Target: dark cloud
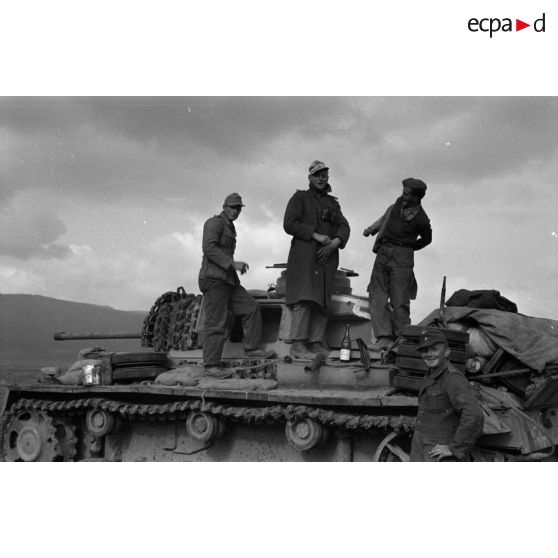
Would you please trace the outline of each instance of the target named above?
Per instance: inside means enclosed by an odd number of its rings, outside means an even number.
[[[182,192],[186,184],[191,191],[207,188],[208,180],[230,180],[231,171],[238,177],[240,168],[262,159],[266,143],[276,140],[283,133],[299,129],[306,134],[328,129],[328,122],[342,113],[343,101],[334,99],[260,98],[64,98],[45,99],[2,99],[0,113],[10,164],[0,170],[2,194],[5,200],[18,191],[26,189],[41,189],[98,199],[105,197],[113,199],[144,197],[156,198],[160,195]],[[337,127],[332,122],[329,128],[333,132]]]
[[[154,98],[132,99],[131,103],[113,108],[103,105],[93,107],[96,117],[113,129],[139,141],[150,141],[176,153],[193,143],[215,152],[226,159],[237,158],[243,160],[257,158],[257,152],[268,142],[275,140],[283,134],[295,130],[307,131],[311,135],[319,133],[334,133],[338,127],[339,120],[352,110],[343,98],[263,97],[223,97],[217,98],[204,97],[200,98]]]
[[[124,97],[110,98],[95,97],[87,98],[0,98],[0,113],[3,124],[20,133],[36,133],[42,130],[59,137],[88,128],[91,133],[134,141],[179,152],[192,142],[211,149],[228,158],[250,154],[255,146],[275,138],[284,131],[299,128],[314,133],[334,132],[338,127],[337,121],[355,109],[342,98],[321,97],[317,98],[293,97],[162,97]]]
[[[34,207],[15,208],[0,213],[0,255],[9,256],[21,259],[27,259],[35,257],[46,259],[63,259],[71,255],[71,251],[69,247],[54,241],[66,232],[66,226],[56,215]]]
[[[495,176],[512,172],[533,161],[546,163],[555,157],[558,137],[558,98],[506,97],[409,97],[362,100],[359,106],[361,114],[358,126],[362,135],[362,148],[369,147],[378,175],[387,174],[392,168],[400,168],[403,176],[414,172],[439,183],[471,183],[480,177]]]
[[[441,178],[450,179],[456,176],[460,179],[467,178],[472,181],[478,178],[511,173],[534,161],[544,164],[554,158],[558,141],[558,131],[556,125],[558,118],[558,100],[549,98],[485,98],[477,100],[477,110],[464,112],[461,116],[461,126],[448,127],[447,140],[450,144],[444,163],[440,168]]]
[[[248,189],[269,179],[269,198],[278,203],[277,187],[288,181],[294,187],[304,186],[304,171],[296,183],[284,171],[295,162],[302,170],[318,153],[335,160],[335,182],[350,184],[357,197],[396,183],[406,176],[418,176],[437,186],[449,184],[470,188],[478,177],[497,179],[537,160],[542,166],[556,156],[558,107],[556,98],[520,97],[199,97],[35,98],[0,98],[0,154],[4,163],[0,169],[0,199],[7,200],[16,192],[28,189],[40,189],[71,197],[128,203],[147,198],[154,200],[211,191],[220,194],[230,187]]]

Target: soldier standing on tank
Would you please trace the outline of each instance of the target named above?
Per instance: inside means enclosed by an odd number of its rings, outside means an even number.
[[[322,161],[313,161],[309,168],[309,185],[307,190],[297,190],[288,203],[284,217],[284,231],[292,237],[286,272],[286,303],[292,310],[292,318],[290,336],[292,343],[290,354],[296,358],[312,358],[319,353],[327,354],[328,350],[323,345],[327,323],[326,308],[330,302],[334,277],[339,261],[339,250],[345,247],[350,235],[349,223],[343,215],[337,198],[330,196],[329,169]]]
[[[449,363],[450,348],[443,332],[434,328],[422,330],[418,348],[429,370],[419,389],[419,402],[416,426],[412,441],[410,461],[470,461],[470,453],[477,439],[482,433],[484,419],[483,412],[468,381],[463,374]]]
[[[415,300],[417,293],[417,285],[414,273],[414,252],[423,248],[432,242],[432,231],[429,219],[420,202],[425,195],[427,186],[421,179],[407,178],[402,181],[403,187],[402,195],[387,210],[383,216],[363,231],[364,237],[378,234],[372,250],[376,256],[368,288],[372,328],[376,341],[368,346],[374,350],[387,349],[400,334],[402,326],[410,323],[410,300]]]
[[[203,255],[199,278],[199,287],[203,295],[204,318],[203,335],[203,352],[204,376],[222,379],[230,377],[234,369],[221,367],[221,356],[225,341],[225,333],[228,321],[229,310],[242,317],[244,350],[248,358],[272,358],[276,353],[260,348],[262,330],[262,319],[258,303],[240,284],[237,272],[244,274],[250,268],[246,262],[237,261],[233,258],[236,245],[236,232],[234,224],[244,206],[241,197],[238,193],[231,193],[225,199],[222,212],[206,221],[204,226],[202,246]]]

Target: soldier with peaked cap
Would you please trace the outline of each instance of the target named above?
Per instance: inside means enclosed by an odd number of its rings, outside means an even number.
[[[237,272],[244,274],[249,268],[248,263],[234,260],[234,254],[236,246],[236,231],[233,223],[239,216],[244,205],[239,193],[231,193],[225,199],[222,212],[206,221],[204,225],[202,247],[203,255],[201,268],[199,274],[199,287],[203,294],[204,319],[203,334],[203,359],[205,376],[220,379],[230,377],[234,372],[232,368],[223,368],[220,361],[224,344],[229,310],[242,317],[244,336],[243,340],[246,356],[257,358],[270,358],[274,356],[273,352],[260,349],[262,322],[259,304],[240,284]]]
[[[410,461],[469,461],[471,452],[477,439],[482,433],[484,418],[483,412],[468,381],[463,374],[447,361],[451,350],[442,330],[431,328],[422,331],[418,347],[429,370],[419,389],[419,403],[416,427],[413,436]]]
[[[425,194],[427,186],[421,179],[408,178],[403,180],[403,193],[387,210],[383,216],[363,231],[364,237],[378,234],[372,250],[376,256],[368,289],[372,327],[376,342],[368,346],[372,349],[377,350],[387,349],[400,334],[402,326],[410,323],[410,300],[416,299],[417,285],[414,273],[414,253],[432,242],[432,231],[429,218],[422,207],[421,201]]]
[[[296,358],[312,358],[319,353],[329,353],[324,344],[327,321],[326,309],[330,302],[334,277],[339,261],[339,250],[345,247],[350,235],[350,228],[336,198],[330,195],[329,169],[322,161],[315,161],[310,164],[308,176],[309,182],[308,189],[296,191],[289,201],[284,216],[284,231],[292,237],[286,272],[286,302],[292,311],[292,317],[290,337],[293,342],[289,352]]]

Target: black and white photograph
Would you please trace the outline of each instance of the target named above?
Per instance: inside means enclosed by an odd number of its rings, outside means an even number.
[[[425,461],[434,460],[527,461],[554,460],[558,429],[558,278],[556,203],[558,99],[548,97],[18,97],[0,99],[3,135],[1,267],[2,303],[2,456],[7,461]]]
[[[457,4],[450,10],[441,2],[378,7],[373,3],[286,3],[267,7],[250,0],[204,6],[170,1],[112,4],[102,1],[95,5],[29,3],[6,11],[4,79],[0,88],[0,464],[6,549],[12,555],[24,537],[30,554],[38,556],[111,553],[145,556],[190,551],[210,556],[358,555],[369,551],[437,556],[457,554],[546,553],[552,527],[540,500],[553,501],[552,469],[558,457],[558,100],[549,65],[556,42],[552,6],[506,2]],[[54,528],[70,534],[59,544],[48,543]],[[436,520],[433,543],[422,542]],[[545,533],[535,540],[524,535],[536,528]],[[503,528],[523,535],[496,538]],[[48,511],[35,519],[30,503]]]

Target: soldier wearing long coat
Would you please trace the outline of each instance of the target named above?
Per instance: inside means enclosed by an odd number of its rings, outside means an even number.
[[[323,343],[327,320],[326,309],[330,302],[334,278],[339,262],[339,250],[345,247],[350,235],[349,223],[342,213],[339,203],[335,197],[330,195],[331,187],[328,182],[328,168],[321,161],[314,161],[309,170],[309,189],[296,191],[288,203],[284,218],[284,229],[292,238],[287,264],[286,281],[286,302],[292,310],[291,339],[293,343],[291,350],[292,355],[299,358],[309,358],[320,352],[328,352]]]

